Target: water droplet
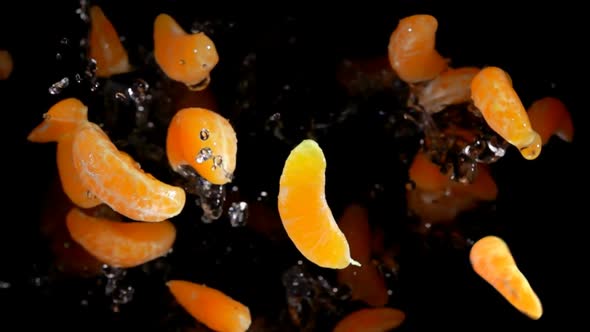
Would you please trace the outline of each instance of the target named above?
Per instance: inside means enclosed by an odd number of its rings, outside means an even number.
[[[219,155],[218,155],[214,157],[213,160],[212,170],[216,170],[215,169],[222,166],[223,162],[223,158]]]
[[[280,120],[281,116],[281,114],[279,113],[275,113],[269,117],[269,120],[272,121],[276,121]]]
[[[68,45],[69,43],[69,39],[67,37],[63,37],[60,41],[60,44],[64,45]]]
[[[116,100],[123,101],[127,101],[127,97],[125,93],[118,91],[117,91],[114,96]]]
[[[62,54],[58,52],[57,54],[56,52],[56,60],[58,60],[58,61],[62,59]]]
[[[88,300],[84,299],[83,298],[80,302],[80,305],[83,306],[88,306]]]
[[[76,9],[76,14],[78,14],[81,20],[87,23],[91,21],[90,20],[88,13],[88,1],[86,0],[80,0],[80,8]]]
[[[5,281],[1,281],[0,279],[0,289],[7,289],[11,287],[11,283]]]
[[[205,141],[209,138],[210,134],[208,130],[206,128],[202,128],[204,129],[201,129],[200,134],[200,139],[204,141]]]
[[[232,203],[228,210],[229,219],[232,226],[234,227],[245,226],[248,216],[248,203],[241,201],[243,202],[236,202]]]
[[[60,80],[52,84],[49,88],[49,93],[53,95],[56,95],[62,92],[63,90],[64,89],[68,87],[69,83],[69,78],[67,77],[65,77]]]
[[[75,79],[78,84],[82,82],[83,80],[80,74],[78,73],[75,74]]]
[[[206,147],[201,149],[195,159],[196,163],[200,164],[208,160],[212,157],[212,150],[208,147]]]
[[[86,193],[86,195],[88,199],[93,199],[97,197],[91,192],[92,191],[87,190]]]

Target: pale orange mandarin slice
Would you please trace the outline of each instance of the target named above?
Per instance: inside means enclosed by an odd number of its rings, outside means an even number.
[[[171,166],[176,172],[180,172],[183,165],[189,165],[201,176],[213,184],[222,185],[231,182],[236,165],[237,151],[237,140],[235,131],[229,121],[215,112],[202,108],[186,108],[177,112],[172,119],[168,129],[166,148],[168,159]]]
[[[573,123],[569,112],[561,100],[553,97],[544,97],[534,102],[528,109],[528,115],[533,129],[538,132],[542,139],[543,144],[546,144],[553,135],[555,135],[567,142],[572,142],[574,133]]]
[[[532,160],[537,158],[541,152],[542,144],[541,137],[532,127],[526,111],[519,97],[513,88],[511,79],[505,71],[497,67],[486,67],[479,72],[473,79],[471,83],[471,92],[473,103],[481,112],[487,124],[498,134],[508,142],[519,149],[522,155],[525,159]]]
[[[31,131],[27,138],[29,141],[37,143],[57,142],[61,136],[67,133],[72,133],[79,123],[87,121],[87,117],[88,109],[81,101],[75,98],[67,98],[56,103],[43,115],[44,119],[40,124]]]
[[[321,267],[340,269],[345,268],[350,264],[361,265],[351,258],[349,245],[344,235],[336,223],[325,197],[325,177],[326,161],[322,149],[315,141],[307,139],[303,141],[292,150],[285,163],[280,180],[280,187],[278,199],[278,208],[283,225],[289,237],[297,248],[307,259]]]
[[[59,175],[64,192],[75,205],[82,208],[91,208],[103,203],[84,186],[74,165],[73,150],[74,135],[70,133],[61,137],[57,145],[57,166]]]
[[[173,224],[168,220],[157,223],[131,222],[112,221],[104,218],[90,216],[77,208],[73,208],[68,214],[66,218],[67,227],[73,240],[102,262],[111,266],[125,268],[135,267],[165,255],[171,249],[176,237],[176,230]]]
[[[0,50],[0,80],[5,80],[9,78],[13,70],[14,63],[11,54],[6,50]]]
[[[210,81],[210,73],[218,63],[219,57],[215,45],[211,39],[202,32],[191,34],[187,33],[172,17],[166,14],[161,14],[156,17],[154,24],[154,53],[156,61],[162,70],[170,79],[181,82],[188,86],[191,90],[201,90],[207,87]]]
[[[248,307],[226,295],[220,291],[203,285],[181,280],[172,280],[166,283],[170,291],[180,305],[192,316],[198,321],[215,331],[222,332],[243,332],[247,331],[251,324],[251,315]]]
[[[543,311],[541,303],[539,299],[531,287],[527,279],[518,268],[510,251],[506,243],[501,239],[495,236],[486,236],[475,243],[471,249],[470,254],[470,260],[475,272],[492,286],[517,309],[531,318],[536,320],[542,316]]]
[[[414,15],[401,19],[390,37],[388,48],[388,53],[391,66],[402,80],[408,83],[416,83],[433,79],[447,68],[447,61],[436,51],[435,46],[436,32],[438,28],[438,22],[434,16],[422,15]]]
[[[119,213],[133,220],[155,222],[161,221],[178,215],[184,207],[186,196],[182,188],[169,185],[162,182],[140,169],[130,156],[119,151],[100,127],[95,124],[89,122],[78,127],[74,135],[73,150],[74,165],[84,186],[90,190],[96,197]]]
[[[350,314],[340,321],[334,328],[333,332],[386,332],[394,329],[400,326],[405,321],[405,314],[401,310],[390,308],[368,308],[366,309],[361,309]]]
[[[99,6],[92,6],[90,10],[91,26],[89,34],[89,56],[95,60],[97,65],[97,69],[96,73],[98,77],[109,77],[113,75],[124,73],[131,71],[131,67],[129,63],[127,52],[121,42],[118,34],[112,24]]]
[[[454,69],[450,68],[443,72],[438,77],[427,83],[425,87],[418,93],[419,102],[426,111],[433,113],[443,110],[446,106],[459,104],[471,101],[471,82],[474,76],[478,73],[480,69],[476,67],[463,67]]]
[[[415,156],[409,170],[409,179],[415,183],[416,187],[428,191],[433,191],[435,192],[445,190],[449,184],[450,176],[441,173],[440,167],[432,162],[427,154],[420,150]]]

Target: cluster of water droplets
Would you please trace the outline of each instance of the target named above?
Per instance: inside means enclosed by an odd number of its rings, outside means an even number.
[[[103,279],[105,280],[104,291],[105,296],[110,297],[112,302],[111,305],[112,312],[118,312],[121,310],[121,306],[130,302],[133,300],[135,289],[125,279],[127,274],[127,270],[119,268],[112,267],[105,264],[102,269],[103,275]]]

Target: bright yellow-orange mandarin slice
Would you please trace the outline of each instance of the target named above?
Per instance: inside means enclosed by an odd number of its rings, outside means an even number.
[[[345,236],[339,228],[326,201],[325,194],[325,177],[326,161],[322,149],[315,141],[307,139],[303,141],[292,150],[285,163],[280,180],[280,187],[278,199],[278,208],[283,225],[289,237],[301,253],[310,261],[322,267],[338,269],[342,269],[351,264],[360,266],[360,264],[351,258],[349,245]]]
[[[74,135],[73,151],[74,165],[84,186],[103,202],[119,213],[133,220],[155,222],[161,221],[178,215],[184,207],[186,196],[182,188],[169,185],[162,182],[140,169],[130,156],[119,151],[100,127],[95,124],[89,122],[79,126]]]
[[[231,182],[236,165],[237,151],[237,140],[235,131],[229,121],[215,112],[202,108],[186,108],[177,112],[171,120],[168,130],[166,146],[167,156],[170,164],[174,171],[179,172],[182,165],[189,165],[201,176],[213,184],[222,185]]]
[[[251,315],[248,307],[226,295],[220,291],[203,285],[181,280],[171,280],[167,284],[171,292],[180,305],[192,316],[198,321],[215,331],[222,332],[243,332],[247,331],[251,324]]]
[[[112,24],[99,6],[92,6],[90,10],[91,26],[89,36],[89,56],[96,60],[97,68],[96,73],[98,77],[109,77],[113,75],[124,73],[131,71],[131,67],[128,60],[128,54],[121,42],[118,34]]]
[[[171,249],[176,237],[176,229],[170,221],[164,221],[157,223],[131,222],[112,221],[107,219],[95,217],[86,214],[78,208],[73,208],[68,214],[66,218],[67,227],[73,240],[79,244],[100,261],[114,267],[128,268],[137,266],[165,255]]]
[[[518,268],[508,247],[502,239],[494,236],[487,236],[477,241],[471,249],[470,256],[470,260],[475,272],[492,286],[517,309],[531,318],[536,320],[542,316],[543,310],[540,300],[531,287],[528,281]]]
[[[74,129],[82,122],[87,121],[88,108],[79,100],[75,98],[67,98],[56,103],[43,115],[44,119],[40,124],[31,131],[27,138],[31,142],[40,143],[57,142],[62,135],[74,132]]]
[[[471,96],[474,104],[481,112],[489,127],[511,144],[518,148],[523,157],[528,160],[532,160],[537,158],[541,152],[542,146],[542,140],[540,136],[532,127],[526,111],[519,97],[513,88],[511,79],[505,71],[497,67],[486,67],[479,72],[472,80],[471,85]]]
[[[189,34],[170,16],[166,14],[161,14],[156,17],[154,24],[154,53],[156,61],[162,70],[170,79],[184,83],[189,89],[197,91],[205,88],[209,85],[210,79],[210,73],[218,63],[219,57],[215,45],[211,39],[202,32],[193,34]]]
[[[370,308],[358,310],[352,313],[347,316],[338,323],[332,332],[387,332],[400,326],[405,321],[405,314],[401,310],[390,308]]]
[[[543,144],[546,144],[553,135],[557,136],[561,139],[567,142],[572,142],[574,133],[574,128],[571,116],[566,107],[561,100],[553,97],[544,97],[534,102],[528,109],[528,115],[533,129],[538,132],[542,139]]]

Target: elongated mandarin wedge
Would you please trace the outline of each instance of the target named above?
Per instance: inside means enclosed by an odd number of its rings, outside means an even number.
[[[369,308],[367,309],[361,309],[350,314],[340,321],[334,328],[333,332],[386,332],[394,329],[400,326],[405,321],[405,314],[401,310],[390,308]]]
[[[14,66],[12,57],[10,53],[8,51],[4,50],[0,50],[0,80],[5,80],[9,78],[13,70],[13,66]]]
[[[433,16],[420,14],[407,17],[400,20],[397,26],[391,35],[388,47],[389,60],[392,67],[401,79],[408,83],[416,83],[426,81],[433,79],[446,69],[448,65],[446,60],[436,51],[435,46],[436,33],[438,26],[438,21]]]
[[[464,67],[455,69],[449,68],[427,84],[418,94],[419,102],[426,111],[433,113],[439,112],[449,105],[454,105],[469,102],[471,99],[471,82],[473,78],[480,70],[478,67]]]
[[[409,170],[409,179],[414,182],[417,188],[429,191],[438,191],[445,190],[449,183],[450,177],[441,173],[440,167],[432,162],[426,153],[420,151],[415,156]]]
[[[182,188],[169,185],[162,182],[140,169],[130,156],[119,151],[100,127],[95,124],[89,122],[78,127],[74,135],[73,150],[74,165],[84,186],[90,190],[96,197],[119,213],[131,219],[139,221],[159,222],[178,215],[184,207],[186,196]]]
[[[534,102],[528,109],[528,115],[533,129],[538,132],[542,139],[543,144],[546,144],[553,135],[554,135],[567,142],[572,142],[574,133],[573,123],[569,112],[561,100],[553,97],[544,97]]]
[[[165,255],[171,249],[176,237],[176,229],[170,221],[163,221],[158,223],[128,222],[113,221],[103,218],[90,216],[77,208],[73,208],[68,214],[66,218],[67,227],[73,240],[102,262],[114,267],[127,268],[135,267]]]
[[[121,42],[117,31],[99,6],[91,6],[90,11],[91,25],[89,35],[89,56],[96,60],[97,68],[96,72],[97,76],[106,78],[117,74],[126,73],[132,70],[129,62],[127,52]]]
[[[481,112],[489,127],[511,144],[518,148],[525,159],[530,160],[536,159],[541,152],[542,144],[541,136],[533,129],[526,111],[519,97],[512,86],[512,82],[508,74],[503,70],[497,67],[486,67],[479,72],[473,79],[471,85],[471,93],[474,104]]]
[[[375,307],[384,306],[388,301],[388,295],[385,281],[375,265],[371,261],[371,232],[368,220],[368,213],[364,207],[356,204],[352,204],[346,208],[342,216],[338,221],[338,225],[345,235],[350,247],[351,256],[355,257],[361,265],[360,267],[351,265],[343,269],[337,270],[337,278],[339,283],[347,285],[351,290],[353,299],[363,301],[368,304]]]
[[[154,53],[156,61],[162,70],[170,79],[181,82],[188,86],[190,89],[199,91],[207,87],[210,82],[210,74],[219,61],[219,57],[214,42],[206,35],[202,32],[193,34],[189,34],[170,16],[166,14],[161,14],[156,17],[154,24]]]
[[[174,171],[181,172],[182,165],[189,165],[201,176],[213,184],[222,185],[231,182],[236,165],[237,151],[237,140],[235,131],[229,121],[213,111],[202,108],[186,108],[177,112],[172,119],[168,129],[166,145],[167,156],[170,164]]]
[[[84,186],[74,165],[73,150],[74,134],[66,134],[59,139],[57,146],[57,166],[59,175],[64,192],[75,205],[82,208],[91,208],[97,206],[103,202],[95,196]]]
[[[531,318],[536,320],[542,316],[543,311],[541,303],[538,297],[531,287],[528,281],[518,268],[510,251],[506,243],[500,238],[493,236],[487,236],[477,241],[471,249],[470,256],[471,264],[475,272],[492,286],[511,304],[517,309]]]
[[[181,280],[172,280],[166,283],[170,291],[180,305],[192,316],[198,321],[215,331],[222,332],[243,332],[247,331],[251,324],[251,315],[248,307],[226,295],[220,291],[203,285]]]
[[[44,119],[40,124],[31,131],[27,138],[29,141],[37,143],[57,142],[62,135],[74,132],[74,129],[81,123],[87,121],[88,108],[79,100],[75,98],[67,98],[56,103],[43,115]]]
[[[339,269],[343,269],[350,264],[361,265],[351,258],[349,246],[345,236],[339,228],[326,201],[325,194],[325,179],[326,161],[322,149],[315,141],[307,139],[303,141],[292,150],[285,163],[280,180],[280,186],[278,200],[278,208],[283,225],[289,237],[297,248],[307,259],[321,267]]]

